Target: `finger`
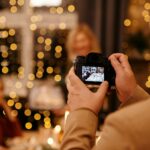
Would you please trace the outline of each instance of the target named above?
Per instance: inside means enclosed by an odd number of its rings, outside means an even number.
[[[100,99],[104,99],[104,98],[106,95],[108,88],[109,85],[107,81],[104,81],[100,86],[97,92],[96,93]]]
[[[123,71],[123,69],[120,63],[114,55],[113,55],[109,58],[112,65],[116,73],[116,74],[120,72],[121,71]]]
[[[112,56],[119,60],[119,61],[121,65],[124,69],[131,69],[131,67],[128,61],[128,56],[124,54],[120,53],[116,53],[112,55],[109,57],[110,60]]]

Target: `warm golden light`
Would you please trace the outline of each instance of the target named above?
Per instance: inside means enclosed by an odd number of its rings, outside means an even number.
[[[10,45],[10,49],[14,51],[17,49],[17,44],[13,43]]]
[[[62,23],[59,24],[59,28],[62,30],[66,29],[66,24],[62,22]]]
[[[16,5],[16,0],[9,0],[9,4],[12,5]]]
[[[146,85],[147,88],[150,88],[150,81],[146,81],[145,85]]]
[[[148,10],[150,10],[150,3],[146,2],[148,3],[145,3],[144,8]]]
[[[12,107],[14,104],[14,100],[10,99],[7,101],[7,105],[10,107]]]
[[[16,32],[15,31],[14,29],[9,29],[9,34],[10,36],[14,36]]]
[[[30,109],[26,109],[24,112],[25,116],[31,116],[31,110]]]
[[[62,14],[64,10],[62,7],[58,7],[56,11],[57,11],[58,14]]]
[[[32,128],[32,123],[31,122],[27,122],[25,125],[25,128],[29,130]]]
[[[55,56],[57,58],[59,58],[63,55],[61,53],[57,53],[56,51]]]
[[[8,32],[6,31],[2,31],[1,34],[1,38],[7,38],[8,36]]]
[[[61,75],[55,75],[54,80],[57,82],[61,81]]]
[[[9,57],[8,56],[8,52],[7,51],[3,51],[2,53],[2,57],[5,58]]]
[[[50,112],[49,111],[45,111],[44,110],[43,115],[46,117],[50,116]]]
[[[68,8],[69,13],[70,12],[74,12],[75,10],[75,6],[73,5],[69,5]]]
[[[48,71],[46,72],[50,74],[53,73],[53,67],[47,67],[46,71]]]
[[[50,45],[52,42],[53,41],[49,38],[46,38],[45,43],[46,45]]]
[[[42,52],[38,52],[37,56],[39,59],[43,59],[44,57],[44,53]]]
[[[18,0],[17,2],[19,6],[23,6],[24,4],[24,0]]]
[[[40,120],[41,119],[41,115],[38,113],[37,112],[34,116],[35,121],[36,120]]]
[[[38,43],[42,44],[44,41],[44,37],[40,36],[39,36],[37,40]]]
[[[7,74],[9,70],[8,67],[2,67],[2,73]]]
[[[30,30],[35,31],[37,29],[37,25],[35,24],[31,24],[30,26]]]
[[[62,46],[58,45],[55,47],[55,51],[58,53],[62,52]]]
[[[129,19],[125,19],[124,22],[124,26],[129,27],[131,24],[131,20]]]
[[[15,105],[15,108],[19,110],[20,109],[22,108],[22,104],[19,102],[18,101]]]
[[[17,11],[17,7],[16,6],[12,6],[10,9],[11,14],[12,13],[16,13]]]
[[[31,73],[28,75],[28,79],[32,81],[33,80],[35,79],[35,75]]]

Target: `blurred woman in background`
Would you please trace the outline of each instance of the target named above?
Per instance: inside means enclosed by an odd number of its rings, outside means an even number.
[[[4,99],[4,86],[1,78],[0,81],[0,150],[3,150],[6,144],[5,141],[6,143],[7,138],[12,138],[17,136],[21,136],[22,135],[22,131],[19,123],[17,119],[13,116],[12,115],[10,107],[8,107],[5,100]]]
[[[80,55],[82,56],[86,56],[88,53],[93,52],[100,52],[100,49],[97,38],[96,37],[92,31],[89,27],[89,26],[85,24],[81,24],[79,25],[70,31],[69,35],[68,36],[66,46],[68,54],[68,57],[70,61],[74,60],[76,56]]]

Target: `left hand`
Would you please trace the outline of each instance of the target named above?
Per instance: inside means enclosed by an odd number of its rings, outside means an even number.
[[[82,108],[86,108],[92,111],[96,114],[98,114],[99,111],[102,107],[104,100],[105,97],[107,92],[108,86],[108,82],[106,81],[103,82],[100,86],[96,93],[91,92],[86,86],[75,74],[73,68],[72,68],[69,73],[68,77],[67,88],[69,92],[68,97],[68,104],[70,108],[71,112],[72,111]]]

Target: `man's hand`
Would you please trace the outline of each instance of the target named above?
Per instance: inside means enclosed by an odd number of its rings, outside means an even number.
[[[68,97],[68,104],[72,112],[73,111],[82,108],[86,108],[91,110],[92,111],[97,114],[101,108],[103,104],[105,96],[107,92],[108,86],[108,82],[106,81],[103,82],[100,86],[96,93],[91,92],[86,86],[75,74],[73,68],[72,68],[69,73],[68,77],[67,86],[69,92]]]
[[[118,97],[120,100],[120,101],[124,102],[128,100],[132,95],[137,86],[135,77],[130,65],[128,61],[128,57],[126,55],[119,53],[115,53],[117,54],[113,54],[109,57],[109,61],[110,60],[113,67],[116,73],[116,78],[115,82],[118,95]]]

